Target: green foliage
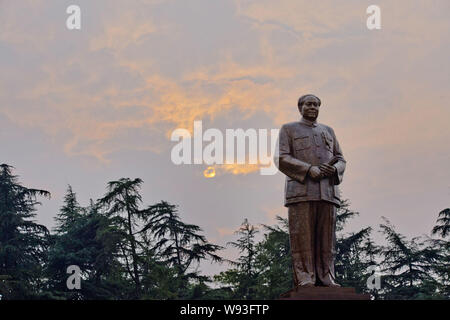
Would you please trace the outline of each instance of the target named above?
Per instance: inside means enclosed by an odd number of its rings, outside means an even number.
[[[205,286],[206,277],[201,276],[197,268],[202,260],[209,260],[213,262],[222,262],[222,258],[215,253],[223,247],[209,243],[204,236],[200,234],[201,228],[195,225],[183,223],[178,214],[177,206],[169,204],[165,200],[149,207],[145,219],[145,225],[139,233],[143,235],[145,239],[154,239],[154,244],[150,249],[157,259],[162,262],[168,267],[175,270],[175,282],[179,284],[178,294],[173,298],[196,298],[201,286]],[[191,292],[190,286],[192,281],[201,283],[196,292]]]
[[[97,206],[91,202],[89,208],[83,208],[78,205],[75,194],[69,185],[64,205],[55,219],[58,223],[57,232],[53,237],[52,247],[50,247],[47,267],[48,289],[53,295],[62,299],[108,299],[119,296],[123,298],[129,297],[127,288],[118,276],[123,271],[117,257],[120,243],[124,237],[120,230],[116,228],[111,218],[98,212]],[[71,265],[76,265],[82,270],[83,284],[80,291],[71,291],[67,289],[66,281],[68,276],[66,270]]]
[[[345,287],[354,287],[359,292],[371,293],[376,296],[377,292],[368,290],[366,285],[367,279],[371,274],[368,270],[369,267],[377,264],[375,257],[379,253],[379,249],[370,238],[371,234],[372,228],[368,227],[364,228],[357,232],[353,232],[348,234],[344,233],[345,223],[349,220],[359,215],[359,213],[349,209],[349,200],[343,200],[339,209],[337,209],[336,226],[337,231],[336,242],[336,253],[335,270],[337,282]]]
[[[236,242],[229,242],[228,244],[238,249],[240,254],[240,255],[237,261],[229,261],[230,264],[234,266],[234,268],[221,273],[215,277],[215,280],[228,285],[232,292],[231,299],[255,299],[256,297],[257,279],[259,274],[256,268],[256,257],[257,253],[256,249],[255,236],[259,231],[245,219],[240,228],[234,233],[239,236]]]
[[[37,197],[50,197],[50,192],[43,190],[27,188],[18,183],[18,177],[12,174],[12,167],[3,163],[0,167],[0,292],[4,299],[38,299],[42,297],[42,278],[43,266],[45,262],[49,243],[49,232],[47,228],[34,222],[36,206],[41,203],[37,201]]]
[[[135,233],[135,228],[139,226],[140,221],[146,216],[147,210],[138,209],[142,202],[142,197],[139,192],[143,181],[138,178],[132,180],[128,178],[123,178],[117,181],[112,181],[108,183],[108,191],[104,197],[98,200],[98,206],[104,209],[108,217],[112,218],[117,229],[123,236],[122,240],[119,244],[122,259],[125,263],[125,265],[128,275],[134,284],[134,294],[132,298],[136,299],[140,297],[142,291],[141,282],[141,276],[139,266],[141,262],[140,258],[139,249],[140,242]]]
[[[450,208],[448,208],[443,210],[439,213],[438,218],[435,225],[432,230],[432,234],[437,234],[444,238],[450,235]]]
[[[433,245],[433,243],[417,237],[407,240],[404,236],[397,232],[386,218],[385,223],[380,225],[382,231],[386,238],[388,245],[383,247],[381,251],[383,270],[386,274],[383,278],[383,299],[433,299],[442,298],[442,294],[439,291],[439,284],[441,281],[438,276],[437,267],[442,266],[442,260],[441,249]]]
[[[222,258],[215,253],[222,247],[208,243],[204,236],[198,233],[202,231],[200,227],[182,222],[178,214],[177,207],[163,201],[149,207],[148,212],[149,212],[145,226],[141,232],[150,232],[156,241],[154,248],[154,252],[167,264],[176,268],[181,274],[186,273],[193,263],[198,263],[202,260],[206,259],[210,259],[214,262],[221,262]],[[191,276],[197,279],[197,273],[192,273]]]
[[[238,249],[240,256],[237,261],[230,261],[232,268],[215,276],[215,280],[225,286],[220,288],[227,298],[234,299],[276,299],[283,293],[292,288],[293,283],[288,228],[288,220],[277,216],[278,225],[274,226],[262,225],[265,231],[263,240],[256,244],[255,237],[259,231],[245,219],[240,228],[235,234],[239,236],[237,241],[228,243],[232,246]]]
[[[430,246],[439,252],[440,259],[434,264],[433,272],[436,276],[438,280],[437,291],[439,292],[439,296],[450,300],[450,208],[442,210],[439,214],[436,224],[432,231],[432,234],[441,237],[436,239],[429,239]]]
[[[288,224],[288,220],[277,215],[278,224],[274,226],[263,225],[266,232],[263,239],[257,246],[257,255],[255,261],[258,274],[257,299],[277,299],[282,294],[293,288],[292,259],[291,260]]]
[[[85,209],[79,205],[75,194],[70,186],[64,199],[64,204],[56,218],[57,224],[49,253],[47,268],[47,286],[52,298],[73,299],[200,299],[210,291],[206,283],[210,280],[198,272],[198,264],[203,260],[222,261],[216,253],[221,247],[209,243],[196,225],[186,224],[180,220],[176,206],[163,201],[143,209],[140,191],[142,180],[123,178],[108,183],[106,194],[100,199]],[[66,284],[67,275],[66,270],[69,265],[77,265],[81,269],[83,281],[80,290],[68,290]]]

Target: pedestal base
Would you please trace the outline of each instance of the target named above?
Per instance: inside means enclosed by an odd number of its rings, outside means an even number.
[[[370,294],[360,294],[356,293],[354,288],[334,287],[298,287],[297,289],[293,289],[285,293],[280,296],[280,300],[370,300]]]

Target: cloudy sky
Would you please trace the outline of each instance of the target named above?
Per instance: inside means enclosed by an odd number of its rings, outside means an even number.
[[[148,205],[163,199],[179,205],[182,220],[200,225],[210,241],[222,245],[235,239],[232,234],[246,217],[253,224],[272,224],[276,215],[287,216],[287,210],[283,206],[284,175],[263,176],[252,166],[219,167],[214,178],[204,178],[205,165],[173,165],[170,156],[174,143],[170,141],[171,132],[178,127],[192,130],[194,120],[203,120],[203,128],[240,128],[271,129],[299,119],[296,103],[299,95],[312,92],[323,100],[319,121],[334,127],[348,163],[341,190],[361,216],[350,223],[350,230],[369,225],[376,227],[384,215],[407,237],[429,233],[440,210],[450,206],[450,111],[449,106],[450,2],[446,0],[346,1],[256,0],[27,0],[16,1],[0,0],[0,161],[14,166],[24,185],[51,191],[52,200],[44,200],[37,219],[51,228],[68,184],[72,185],[83,205],[103,195],[108,181],[124,177],[142,177],[144,203]],[[372,4],[380,5],[382,29],[370,31],[366,26],[366,8]],[[74,3],[81,8],[81,30],[68,30],[66,8]],[[206,272],[216,272],[224,267],[206,266]],[[233,257],[232,249],[223,253]]]

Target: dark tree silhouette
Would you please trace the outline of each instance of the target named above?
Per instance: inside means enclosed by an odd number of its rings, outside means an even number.
[[[255,260],[256,267],[259,271],[258,272],[257,299],[277,299],[284,293],[293,288],[293,284],[292,261],[290,251],[290,246],[288,228],[288,219],[277,216],[278,225],[273,226],[263,225],[265,232],[263,240],[257,244],[257,254]]]
[[[108,183],[108,192],[104,197],[98,200],[98,206],[105,208],[107,215],[115,219],[117,228],[125,234],[124,243],[120,245],[129,275],[135,284],[135,297],[138,298],[141,293],[141,277],[139,269],[139,255],[138,251],[139,241],[135,236],[135,228],[139,226],[139,221],[144,218],[148,210],[142,210],[138,208],[142,203],[142,197],[139,192],[143,181],[138,178],[132,180],[128,178],[122,178],[117,181],[112,181]]]
[[[240,256],[237,261],[228,261],[234,268],[230,269],[215,276],[216,281],[230,286],[232,293],[231,299],[255,299],[255,294],[257,283],[258,272],[256,268],[256,257],[257,253],[256,248],[255,236],[259,231],[245,219],[240,228],[234,233],[239,236],[236,242],[228,242],[228,244],[238,249],[239,250]]]
[[[40,204],[37,200],[38,196],[50,198],[50,193],[45,190],[28,188],[21,185],[18,181],[18,177],[12,174],[13,167],[3,163],[0,167],[0,293],[6,299],[34,299],[42,296],[42,273],[47,253],[49,232],[45,226],[33,222],[35,216],[36,206]]]
[[[432,234],[437,234],[444,238],[450,235],[450,208],[448,208],[443,210],[439,213],[438,218],[434,227],[432,231]]]
[[[169,266],[175,268],[179,282],[183,289],[187,289],[189,280],[192,279],[202,282],[207,281],[206,277],[200,275],[196,268],[202,260],[210,260],[213,262],[222,262],[222,258],[216,253],[223,247],[209,243],[206,239],[204,235],[200,234],[201,228],[196,225],[184,223],[180,218],[178,213],[177,206],[172,205],[165,201],[162,201],[154,205],[148,207],[144,228],[138,232],[148,234],[155,240],[153,251],[159,259]],[[180,295],[185,296],[186,292]]]
[[[432,275],[434,265],[439,262],[439,251],[435,248],[428,245],[417,236],[408,241],[404,236],[397,232],[387,219],[384,218],[385,223],[380,225],[382,231],[386,238],[388,245],[383,247],[381,251],[383,270],[386,273],[383,277],[383,299],[422,299],[434,295],[437,291],[437,282]]]
[[[371,234],[372,228],[368,227],[362,229],[356,232],[352,232],[348,234],[344,234],[344,228],[348,220],[358,216],[359,212],[352,211],[349,207],[349,200],[342,200],[340,208],[337,209],[337,223],[336,260],[335,267],[337,282],[343,286],[348,287],[353,287],[359,292],[365,292],[377,295],[376,291],[370,292],[367,287],[367,280],[370,275],[369,266],[377,265],[376,256],[379,252],[379,249],[370,238]]]

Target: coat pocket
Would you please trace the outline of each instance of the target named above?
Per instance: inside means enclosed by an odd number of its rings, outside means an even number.
[[[325,131],[323,132],[322,133],[322,139],[325,146],[327,150],[333,153],[333,139],[331,135],[327,132]]]
[[[307,185],[299,182],[295,180],[287,180],[286,183],[286,199],[288,199],[296,197],[306,196],[307,194]]]
[[[302,150],[307,149],[311,147],[311,143],[309,135],[306,136],[296,137],[295,137],[293,142],[295,150]]]

